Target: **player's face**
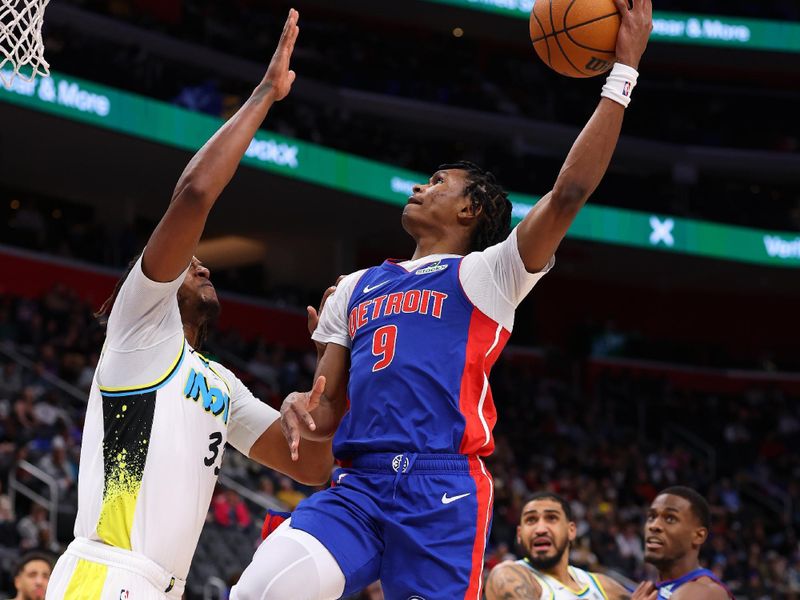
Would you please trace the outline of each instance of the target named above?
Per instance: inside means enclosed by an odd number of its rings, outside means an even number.
[[[51,571],[50,565],[47,562],[39,560],[32,560],[25,565],[21,573],[15,577],[14,583],[20,597],[24,600],[40,600],[44,598]]]
[[[403,212],[402,222],[405,229],[413,236],[419,230],[445,227],[458,224],[460,219],[464,218],[463,211],[471,209],[471,201],[464,193],[467,181],[467,172],[461,169],[439,170],[429,179],[428,183],[415,185]]]
[[[541,499],[528,502],[523,509],[520,524],[517,529],[517,536],[520,543],[526,550],[531,564],[538,569],[545,570],[551,569],[563,560],[568,560],[568,550],[570,543],[576,538],[576,528],[575,523],[568,520],[560,503],[550,499]]]
[[[693,552],[697,552],[707,536],[707,530],[701,526],[693,512],[689,501],[682,497],[668,494],[664,494],[657,497],[652,503],[647,515],[644,534],[645,544],[645,561],[658,567],[664,567],[676,561]]]
[[[210,271],[197,258],[193,256],[190,267],[178,292],[178,297],[182,310],[187,309],[193,312],[198,311],[209,317],[216,317],[219,311],[219,303],[215,289],[210,280]]]

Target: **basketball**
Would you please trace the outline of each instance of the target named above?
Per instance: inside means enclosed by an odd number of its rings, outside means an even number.
[[[614,63],[617,33],[619,29],[620,17],[613,0],[535,0],[530,19],[530,33],[532,42],[539,57],[550,67],[562,75],[578,78],[592,77],[608,71]]]

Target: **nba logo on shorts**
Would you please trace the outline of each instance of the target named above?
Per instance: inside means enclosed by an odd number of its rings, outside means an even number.
[[[630,95],[631,87],[631,83],[626,81],[624,85],[622,94],[626,97]]]
[[[119,596],[119,600],[128,600],[129,598],[129,592],[128,590],[122,589]]]

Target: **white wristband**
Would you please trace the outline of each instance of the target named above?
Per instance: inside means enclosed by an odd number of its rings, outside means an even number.
[[[630,102],[632,92],[636,85],[638,77],[638,72],[631,67],[620,63],[615,63],[613,68],[607,79],[606,83],[602,89],[601,96],[608,98],[618,103],[627,108]]]

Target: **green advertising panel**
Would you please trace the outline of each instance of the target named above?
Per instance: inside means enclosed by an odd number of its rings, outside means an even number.
[[[769,50],[785,52],[800,52],[800,23],[796,23],[725,16],[717,16],[655,11],[653,21],[654,26],[651,39],[657,42],[669,42],[707,46],[738,47],[759,50]],[[534,3],[533,0],[427,0],[432,2],[499,14],[522,19],[528,19]]]
[[[198,150],[222,124],[221,119],[197,113],[162,102],[76,78],[54,74],[49,78],[39,78],[32,84],[16,79],[11,89],[0,88],[0,101],[20,106],[190,151]],[[800,268],[800,234],[764,231],[613,208],[592,204],[583,209],[567,235],[572,238],[768,265]],[[399,206],[405,204],[414,183],[426,180],[428,176],[261,130],[247,149],[244,163],[252,167]],[[512,193],[514,219],[517,223],[538,200],[537,196]]]

